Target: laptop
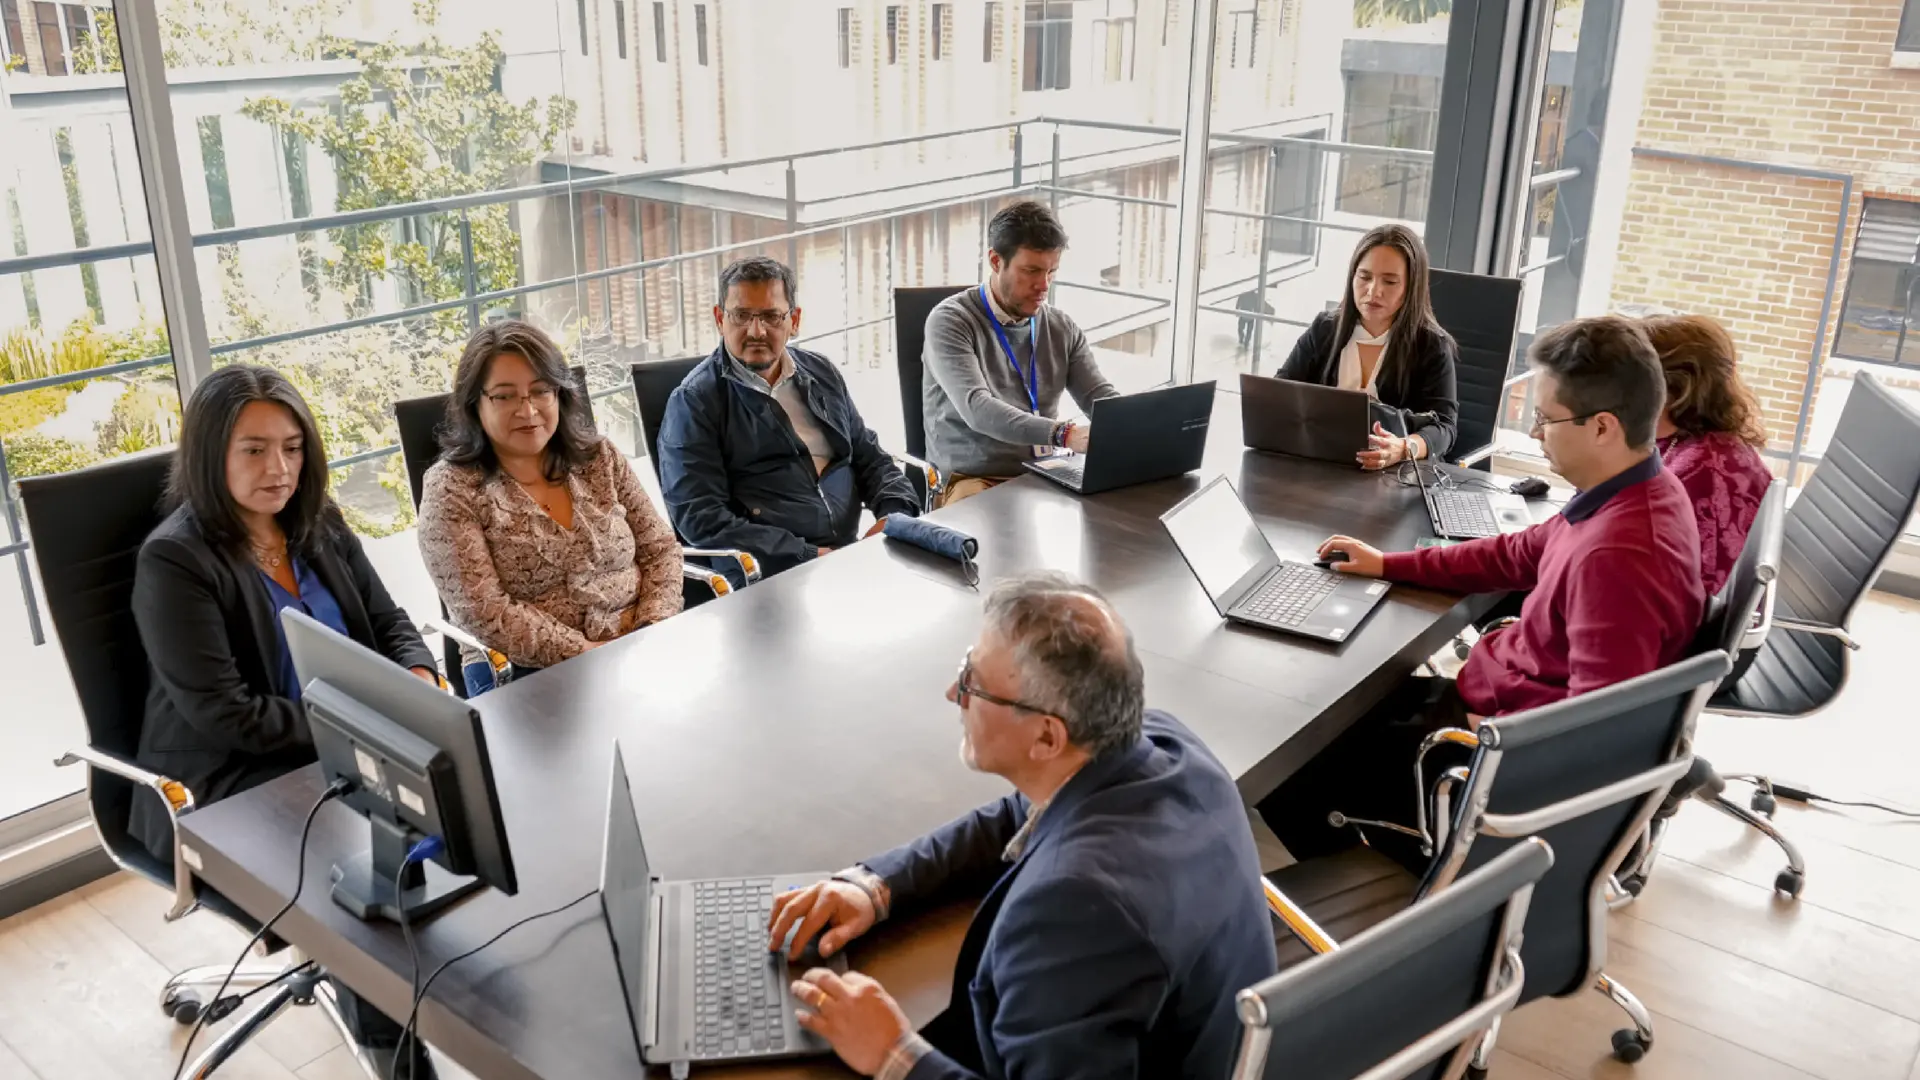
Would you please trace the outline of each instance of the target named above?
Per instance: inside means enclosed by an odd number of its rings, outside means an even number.
[[[1413,466],[1419,482],[1434,534],[1442,539],[1467,540],[1523,531],[1534,523],[1522,496],[1506,492],[1496,492],[1458,487],[1435,466],[1416,462]],[[1433,474],[1432,483],[1428,477],[1430,468]]]
[[[844,952],[822,965],[809,945],[809,956],[790,966],[784,953],[769,952],[767,924],[774,895],[823,880],[829,873],[663,882],[650,871],[624,760],[615,742],[599,895],[640,1055],[644,1063],[672,1065],[677,1076],[689,1063],[773,1059],[831,1053],[829,1044],[800,1028],[794,1016],[797,1005],[789,987],[792,978],[811,967],[826,966],[845,972]]]
[[[1386,582],[1280,559],[1227,479],[1221,475],[1161,516],[1161,522],[1221,616],[1230,621],[1336,643],[1347,641],[1390,589]]]
[[[1028,461],[1025,468],[1083,496],[1176,476],[1198,469],[1203,458],[1216,385],[1213,381],[1163,388],[1095,401],[1090,416],[1091,430],[1086,454],[1065,453]]]
[[[1356,455],[1369,448],[1368,434],[1372,420],[1372,401],[1366,393],[1242,372],[1240,376],[1243,439],[1247,448],[1351,465],[1355,463]]]

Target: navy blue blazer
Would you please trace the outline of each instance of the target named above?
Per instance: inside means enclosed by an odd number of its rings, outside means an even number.
[[[1045,810],[1018,861],[1006,865],[1001,853],[1028,816],[1025,798],[1015,793],[865,864],[891,887],[894,911],[986,890],[959,954],[951,1006],[923,1034],[934,1047],[909,1074],[916,1080],[982,1077],[1188,1077],[1215,1080],[1228,1074],[1239,1036],[1233,995],[1276,971],[1273,935],[1246,811],[1230,775],[1194,734],[1164,712],[1147,712],[1142,739],[1131,748],[1090,762],[1062,788]]]

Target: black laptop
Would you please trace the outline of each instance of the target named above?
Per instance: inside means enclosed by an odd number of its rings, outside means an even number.
[[[1158,389],[1095,401],[1090,417],[1091,429],[1086,454],[1066,453],[1025,462],[1025,468],[1079,494],[1088,495],[1185,474],[1198,468],[1203,460],[1216,383],[1209,381]]]
[[[1369,448],[1368,434],[1372,420],[1372,401],[1366,393],[1242,372],[1240,376],[1243,439],[1247,448],[1352,465],[1359,453]]]
[[[797,1025],[791,979],[812,965],[846,970],[844,952],[822,964],[810,944],[807,956],[790,967],[785,953],[768,951],[769,912],[775,894],[823,880],[828,873],[664,882],[650,871],[624,762],[617,742],[614,749],[601,879],[600,898],[639,1051],[645,1063],[675,1066],[675,1075],[692,1062],[772,1059],[829,1053],[829,1045]]]
[[[1279,558],[1225,476],[1217,478],[1161,516],[1161,521],[1217,610],[1227,620],[1336,643],[1347,641],[1389,590],[1388,583]]]

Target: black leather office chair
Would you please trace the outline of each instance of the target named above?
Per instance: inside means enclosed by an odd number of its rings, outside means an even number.
[[[1506,394],[1506,385],[1516,352],[1523,286],[1519,278],[1487,276],[1435,268],[1430,273],[1430,295],[1435,318],[1454,338],[1459,348],[1456,373],[1459,402],[1458,435],[1449,457],[1458,465],[1488,468]]]
[[[933,507],[942,481],[939,471],[927,461],[924,409],[924,359],[925,323],[933,308],[946,299],[971,287],[966,285],[895,288],[893,296],[897,375],[899,382],[906,452],[926,475],[916,478],[909,469],[909,479],[920,491],[926,506]]]
[[[1533,892],[1521,951],[1526,971],[1520,1005],[1542,997],[1572,995],[1590,984],[1628,1012],[1635,1026],[1614,1034],[1613,1051],[1621,1061],[1637,1061],[1652,1044],[1651,1016],[1630,992],[1604,973],[1609,884],[1668,791],[1690,767],[1693,724],[1703,703],[1732,667],[1728,655],[1715,650],[1605,689],[1481,724],[1477,732],[1445,730],[1428,737],[1427,748],[1446,742],[1473,748],[1471,765],[1450,770],[1433,786],[1433,811],[1423,811],[1415,830],[1435,853],[1420,879],[1368,846],[1276,871],[1267,884],[1269,904],[1289,935],[1279,942],[1283,968],[1381,921],[1410,904],[1425,903],[1524,838],[1537,835],[1553,848],[1555,863]],[[1471,1073],[1483,1076],[1492,1048],[1491,1036],[1483,1042]],[[1427,790],[1417,769],[1413,783]]]
[[[164,516],[160,508],[174,452],[162,449],[63,474],[22,479],[19,488],[50,615],[77,694],[87,731],[87,746],[64,754],[55,765],[86,764],[88,805],[103,849],[118,866],[174,894],[165,918],[173,922],[200,908],[218,914],[251,936],[261,925],[231,901],[195,881],[187,857],[177,843],[171,860],[156,859],[128,830],[129,813],[135,797],[158,798],[176,822],[194,809],[194,796],[181,783],[135,765],[150,678],[148,661],[132,614],[131,601],[137,558],[142,542]],[[229,997],[281,980],[260,1004],[206,1046],[186,1076],[206,1077],[290,1005],[320,1002],[352,1046],[324,972],[296,954],[289,963],[243,964],[228,984]],[[161,990],[160,1007],[180,1024],[193,1025],[229,969],[220,965],[188,969],[173,976]],[[284,951],[286,944],[269,934],[258,948],[261,955]],[[210,1018],[226,1015],[235,1005],[228,1000]]]
[[[1707,710],[1716,714],[1772,718],[1802,718],[1824,709],[1838,697],[1849,678],[1851,653],[1859,647],[1847,630],[1854,611],[1871,587],[1920,501],[1920,415],[1869,374],[1856,376],[1833,439],[1817,468],[1784,514],[1770,624],[1763,643],[1743,654],[1735,674],[1708,702]],[[1796,896],[1805,878],[1804,865],[1790,842],[1768,823],[1749,815],[1735,814],[1782,846],[1791,862],[1775,881],[1779,891]],[[1750,806],[1758,815],[1771,816],[1776,800],[1772,781],[1761,775],[1727,774],[1724,778],[1751,781],[1756,787]]]
[[[1533,891],[1554,861],[1546,843],[1533,838],[1514,846],[1441,894],[1404,909],[1349,939],[1336,951],[1317,955],[1237,995],[1237,1010],[1243,1026],[1240,1051],[1231,1074],[1234,1080],[1350,1080],[1365,1076],[1431,1080],[1456,1075],[1497,1021],[1517,1002],[1524,982],[1520,941]]]

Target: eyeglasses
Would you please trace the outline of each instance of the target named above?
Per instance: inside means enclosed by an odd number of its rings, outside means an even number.
[[[758,324],[763,325],[770,329],[775,329],[784,324],[791,314],[791,310],[781,311],[768,310],[764,311],[753,311],[737,309],[726,309],[725,314],[728,324],[736,328],[748,328]]]
[[[991,703],[1040,715],[1056,715],[1052,710],[991,694],[972,685],[971,648],[968,648],[956,678],[956,701],[963,709],[969,707],[971,697],[976,697]]]
[[[523,394],[518,392],[486,393],[482,396],[494,407],[500,409],[516,408],[523,402],[531,402],[535,407],[544,408],[552,404],[556,397],[556,390],[550,386],[535,386]]]
[[[1537,407],[1534,411],[1531,431],[1538,431],[1550,426],[1567,423],[1582,424],[1587,420],[1597,415],[1616,411],[1612,409],[1602,409],[1591,411],[1587,413],[1560,418],[1549,418]]]

